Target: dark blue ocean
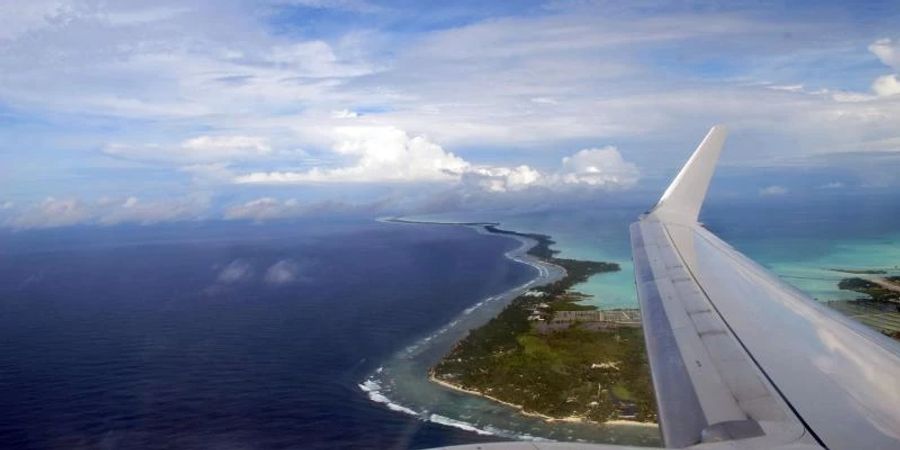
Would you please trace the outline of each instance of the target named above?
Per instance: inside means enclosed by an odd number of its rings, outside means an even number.
[[[445,324],[449,319],[485,296],[496,294],[534,277],[534,269],[504,258],[503,253],[519,244],[507,238],[480,235],[464,227],[385,224],[370,220],[302,222],[267,225],[224,223],[68,229],[3,234],[0,247],[0,448],[204,448],[243,449],[320,448],[406,448],[477,442],[491,438],[415,419],[370,401],[357,385],[390,355]]]

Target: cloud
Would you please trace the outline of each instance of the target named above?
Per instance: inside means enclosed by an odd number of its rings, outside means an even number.
[[[264,277],[264,283],[275,286],[287,284],[294,282],[299,278],[300,266],[296,262],[290,259],[283,259],[270,266],[266,271]]]
[[[469,167],[469,163],[440,147],[423,136],[410,137],[407,133],[394,127],[369,127],[340,127],[335,130],[338,140],[332,149],[338,154],[355,159],[353,165],[329,169],[316,168],[302,172],[256,172],[235,177],[235,182],[241,184],[274,184],[391,182],[448,181],[456,178]]]
[[[362,0],[275,0],[272,4],[283,6],[296,6],[317,9],[330,9],[362,13],[371,13],[385,11],[381,6]]]
[[[271,153],[271,148],[265,138],[250,136],[206,136],[205,135],[189,139],[182,143],[181,148],[188,154],[195,158],[199,156],[201,158],[210,154],[216,157],[227,156],[238,157],[248,155],[257,156]]]
[[[12,203],[8,209],[12,213],[9,218],[3,222],[4,226],[15,229],[29,229],[50,228],[84,224],[113,225],[125,223],[134,223],[146,225],[155,223],[203,219],[210,206],[209,198],[203,195],[193,195],[188,197],[163,200],[144,201],[133,195],[123,199],[103,198],[93,202],[86,202],[76,198],[62,198],[48,197],[37,204],[27,205],[20,210],[14,210]]]
[[[223,214],[224,220],[248,220],[256,222],[264,222],[270,220],[294,218],[321,215],[365,215],[369,216],[382,213],[392,205],[392,198],[386,198],[370,202],[353,203],[331,200],[325,200],[316,202],[302,203],[296,199],[292,198],[282,200],[271,197],[262,197],[250,201],[225,207]]]
[[[360,117],[357,112],[347,109],[343,109],[341,110],[337,110],[332,112],[331,117],[338,119],[348,119]]]
[[[134,195],[126,199],[120,206],[111,208],[99,214],[96,222],[102,225],[112,225],[124,223],[135,223],[145,225],[158,223],[200,219],[209,207],[209,199],[204,196],[194,196],[181,199],[162,201],[142,201]]]
[[[843,182],[833,181],[820,186],[818,187],[821,189],[840,189],[845,187],[845,185]]]
[[[884,64],[896,70],[900,71],[900,42],[896,43],[887,37],[876,41],[869,45],[868,49]]]
[[[894,42],[890,39],[885,38],[877,40],[868,47],[870,52],[877,56],[882,63],[900,72],[900,45]],[[888,74],[876,78],[873,82],[871,88],[878,96],[883,97],[892,96],[900,93],[900,81],[897,74]]]
[[[22,213],[6,222],[7,226],[16,229],[49,228],[74,225],[86,222],[91,218],[92,214],[88,207],[82,202],[74,198],[62,199],[48,197],[41,202],[28,208]]]
[[[639,170],[635,164],[625,161],[617,149],[612,146],[584,149],[562,159],[561,167],[556,171],[543,173],[526,165],[511,167],[498,167],[484,166],[471,168],[464,172],[463,183],[478,187],[489,192],[514,192],[536,187],[558,190],[576,186],[585,186],[598,189],[624,189],[632,187],[639,180]]]
[[[251,220],[259,222],[267,220],[291,217],[296,217],[303,213],[298,201],[294,199],[290,199],[283,201],[269,197],[258,198],[245,203],[228,207],[224,213],[224,218],[228,220]]]
[[[766,187],[759,190],[759,194],[762,196],[781,196],[786,194],[790,191],[788,189],[782,186],[776,185],[772,185]]]
[[[246,261],[239,259],[235,259],[220,270],[217,276],[217,282],[224,284],[233,284],[248,281],[253,277],[253,267]]]
[[[536,170],[526,165],[522,165],[511,168],[505,167],[492,167],[488,166],[472,168],[464,172],[462,178],[463,184],[476,186],[481,189],[490,192],[500,192],[519,191],[538,184],[542,179],[542,175]]]
[[[267,139],[263,137],[240,135],[228,135],[218,136],[203,135],[187,139],[174,146],[167,146],[156,144],[131,145],[123,144],[109,144],[104,149],[105,154],[130,159],[154,161],[197,162],[209,162],[257,159],[272,154],[272,149]]]
[[[900,94],[900,82],[897,75],[886,75],[876,78],[872,85],[872,89],[878,96],[890,96]]]
[[[486,191],[497,192],[517,191],[533,186],[572,185],[586,185],[603,188],[624,188],[632,186],[637,181],[639,172],[634,164],[626,162],[615,147],[585,149],[562,160],[562,168],[556,173],[545,175],[528,165],[508,166],[475,165],[445,150],[439,145],[422,136],[411,137],[405,132],[394,127],[342,127],[337,132],[343,138],[333,146],[334,153],[356,159],[354,163],[348,166],[330,169],[315,168],[304,172],[257,172],[236,176],[234,181],[239,184],[277,184],[348,183],[449,182],[462,180],[464,184],[479,186]],[[275,206],[271,198],[264,202],[245,206],[258,210]]]
[[[683,144],[701,136],[707,124],[727,121],[741,138],[730,142],[732,164],[771,162],[779,158],[830,152],[860,152],[872,143],[897,137],[897,94],[898,43],[875,33],[888,28],[888,18],[880,17],[863,31],[852,15],[824,19],[789,8],[778,15],[759,7],[725,5],[715,8],[611,6],[605,2],[565,2],[524,12],[471,5],[462,19],[457,7],[431,6],[422,27],[403,31],[393,26],[421,9],[360,14],[373,4],[361,1],[290,0],[266,2],[228,2],[226,7],[209,1],[102,2],[75,0],[0,1],[0,103],[16,117],[15,126],[4,127],[0,166],[22,168],[3,195],[17,201],[74,190],[136,193],[161,186],[174,199],[197,185],[243,199],[260,196],[254,184],[324,184],[344,198],[360,183],[392,183],[397,196],[416,194],[424,183],[463,183],[464,187],[498,194],[579,187],[627,188],[638,175],[625,164],[564,169],[547,162],[567,151],[618,141],[623,161],[642,161],[641,172],[674,165],[683,155]],[[151,202],[142,197],[134,208],[116,213],[142,223],[136,212]],[[892,68],[876,81],[869,63],[877,59]],[[90,223],[99,223],[98,207],[86,202]],[[285,24],[296,25],[304,33],[284,33]],[[296,8],[339,9],[313,13]],[[28,152],[16,149],[15,142],[28,143]],[[117,158],[96,158],[97,150]]]
[[[597,187],[618,188],[625,188],[633,186],[639,178],[639,172],[636,165],[626,161],[615,147],[608,146],[603,148],[584,149],[571,156],[563,158],[560,179],[562,183],[571,184],[584,184]]]

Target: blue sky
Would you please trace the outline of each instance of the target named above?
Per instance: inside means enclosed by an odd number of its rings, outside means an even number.
[[[527,199],[553,202],[573,198],[606,198],[660,188],[712,124],[726,123],[732,132],[722,163],[726,187],[742,194],[775,199],[789,194],[896,189],[900,180],[900,5],[896,2],[615,2],[593,1],[460,2],[280,0],[262,1],[131,1],[31,0],[0,3],[0,225],[15,229],[90,224],[105,225],[219,218],[261,220],[355,210],[370,213],[511,204]]]

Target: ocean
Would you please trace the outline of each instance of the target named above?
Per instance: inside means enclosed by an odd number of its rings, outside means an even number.
[[[194,224],[128,228],[55,230],[4,235],[0,270],[0,448],[213,448],[270,449],[293,448],[418,448],[454,443],[480,442],[491,438],[395,412],[370,400],[358,385],[393,353],[426,336],[483,297],[497,294],[534,277],[536,270],[503,257],[518,241],[479,234],[462,227],[402,226],[363,220],[340,223],[294,223],[287,225]],[[292,279],[266,277],[282,261],[294,268]]]
[[[553,277],[521,256],[521,242],[459,226],[384,223],[368,218],[255,224],[218,222],[144,226],[82,227],[0,234],[0,448],[420,448],[514,438],[657,444],[658,438],[653,428],[591,428],[575,424],[549,425],[487,400],[441,389],[425,381],[425,371],[470,327],[487,320],[503,306],[509,289],[525,290],[538,275]],[[834,268],[883,268],[900,271],[900,203],[895,195],[855,197],[833,196],[752,200],[712,199],[702,218],[708,227],[739,249],[822,301],[849,295],[837,289]],[[563,257],[616,261],[623,266],[622,272],[598,275],[578,287],[602,308],[636,307],[626,226],[647,206],[642,202],[595,205],[575,209],[429,215],[420,219],[500,221],[506,229],[552,234]]]

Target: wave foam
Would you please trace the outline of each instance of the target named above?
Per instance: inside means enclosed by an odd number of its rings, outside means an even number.
[[[421,416],[417,411],[394,402],[381,393],[381,385],[372,379],[368,379],[365,381],[358,385],[361,390],[367,393],[370,400],[374,402],[383,404],[391,410],[419,417]]]
[[[429,417],[429,421],[443,425],[457,428],[483,435],[494,435],[494,433],[479,428],[469,423],[453,419],[436,414],[431,414]]]

